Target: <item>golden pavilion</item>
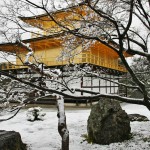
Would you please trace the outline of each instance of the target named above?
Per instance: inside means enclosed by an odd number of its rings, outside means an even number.
[[[58,61],[57,57],[58,58],[62,49],[62,42],[61,37],[67,34],[65,33],[68,31],[55,22],[55,18],[59,22],[60,22],[69,29],[73,30],[81,27],[79,22],[82,18],[81,17],[86,15],[85,6],[83,5],[79,5],[71,8],[62,9],[51,13],[54,19],[51,18],[47,13],[45,14],[29,17],[19,17],[23,22],[33,27],[34,28],[38,28],[43,33],[32,33],[32,38],[24,40],[22,42],[30,45],[38,62],[42,62],[47,68],[59,68],[68,64],[67,60]],[[88,50],[82,50],[82,45],[77,46],[77,51],[81,51],[74,57],[73,62],[75,64],[88,64],[92,65],[94,69],[104,70],[101,76],[106,76],[111,79],[118,75],[123,74],[127,72],[124,66],[120,62],[118,54],[114,50],[107,46],[99,42],[96,42],[90,46],[89,46]],[[23,62],[27,53],[28,52],[26,48],[18,43],[2,43],[0,46],[0,51],[7,52],[11,53],[16,55],[16,59],[15,62],[4,62],[0,64],[0,69],[7,71],[11,71],[17,74],[21,73],[23,71],[27,71],[28,67],[23,64]],[[102,80],[97,82],[91,76],[90,83],[84,83],[82,78],[82,84],[80,83],[81,86],[88,89],[88,88],[93,89],[93,88],[98,89],[95,91],[100,91],[105,88],[105,93],[116,93],[117,89],[118,89],[118,85],[107,81]],[[128,53],[124,52],[124,56],[127,57],[131,56]]]

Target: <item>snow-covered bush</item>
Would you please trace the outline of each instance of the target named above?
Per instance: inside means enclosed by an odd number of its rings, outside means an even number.
[[[33,107],[28,109],[26,114],[28,122],[29,121],[34,121],[39,120],[43,120],[45,115],[47,114],[42,112],[42,108],[38,107]]]

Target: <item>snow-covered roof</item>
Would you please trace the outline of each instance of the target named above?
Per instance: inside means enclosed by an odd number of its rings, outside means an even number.
[[[59,37],[63,35],[64,35],[65,32],[61,32],[63,33],[56,34],[45,36],[33,38],[28,39],[24,40],[21,41],[24,43],[34,43],[34,46],[36,46],[35,44],[39,42],[43,43],[43,44],[48,41],[49,43],[50,45],[52,41],[54,44],[54,39],[55,41],[55,43],[59,45],[60,45],[60,40],[58,39],[56,40],[55,38]],[[15,42],[13,43],[1,43],[0,46],[0,51],[5,51],[15,53],[15,52],[17,48],[18,47],[22,49],[20,50],[25,50],[25,48],[20,45],[19,42]]]
[[[78,7],[86,5],[85,4],[85,2],[81,2],[83,3],[79,3],[79,4],[64,8],[57,10],[48,12],[51,14],[55,14],[59,13],[66,12],[71,9],[77,8]],[[48,13],[43,13],[45,14],[41,14],[28,17],[23,16],[19,16],[18,18],[24,21],[25,20],[37,19],[40,18],[48,16]]]

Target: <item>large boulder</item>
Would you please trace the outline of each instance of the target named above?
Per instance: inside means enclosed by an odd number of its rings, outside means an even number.
[[[26,145],[22,142],[21,137],[19,133],[14,131],[8,131],[0,130],[0,150],[27,150]]]
[[[88,119],[87,132],[88,130],[88,138],[91,142],[99,144],[108,144],[116,142],[120,142],[124,140],[129,139],[130,135],[131,128],[130,127],[130,121],[128,116],[126,112],[123,110],[122,109],[119,103],[119,102],[113,100],[103,99],[96,103],[98,104],[92,106],[90,115]]]

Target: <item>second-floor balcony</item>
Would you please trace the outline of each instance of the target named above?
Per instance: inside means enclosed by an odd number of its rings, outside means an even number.
[[[119,64],[118,61],[118,59],[112,59],[99,57],[95,55],[87,54],[83,53],[85,54],[79,55],[79,56],[74,58],[73,62],[77,64],[80,64],[87,63],[103,67],[112,69],[117,70],[123,72],[127,72],[127,71],[124,66]],[[4,63],[0,63],[0,69],[4,70],[8,70],[17,69],[27,68],[27,66],[24,66],[24,65],[20,63],[18,64],[15,62],[2,62]],[[56,57],[53,57],[49,58],[42,58],[41,61],[43,63],[47,66],[59,66],[68,64],[68,62],[64,60],[65,61],[57,61]]]

